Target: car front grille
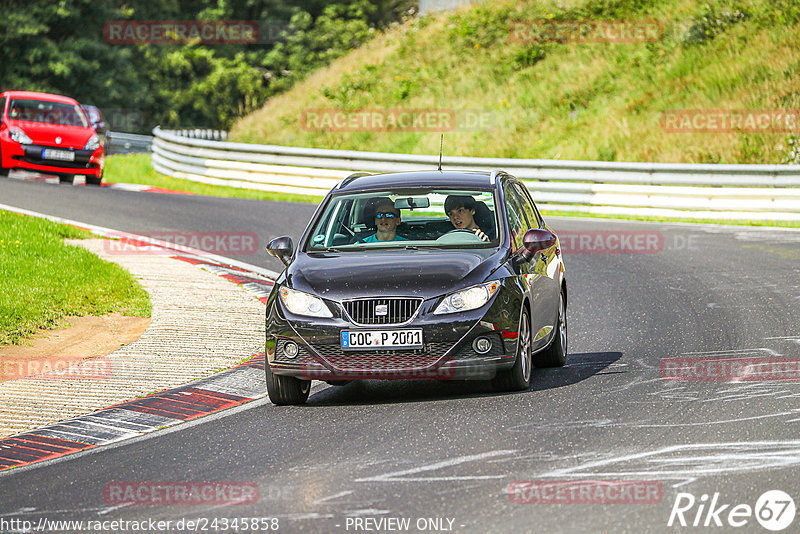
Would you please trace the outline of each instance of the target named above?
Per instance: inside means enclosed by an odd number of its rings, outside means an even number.
[[[343,302],[344,308],[350,320],[357,325],[395,325],[407,322],[414,316],[422,302],[422,298],[380,298],[376,299],[364,299],[352,300]]]

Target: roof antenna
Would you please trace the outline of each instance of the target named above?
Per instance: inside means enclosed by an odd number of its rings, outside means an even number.
[[[441,134],[440,145],[440,156],[439,160],[438,171],[442,171],[442,154],[443,138],[443,134]]]

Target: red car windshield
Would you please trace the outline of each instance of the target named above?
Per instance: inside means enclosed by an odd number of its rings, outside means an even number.
[[[8,109],[8,119],[15,120],[70,126],[89,127],[84,115],[77,106],[69,104],[37,100],[23,99],[12,99]]]

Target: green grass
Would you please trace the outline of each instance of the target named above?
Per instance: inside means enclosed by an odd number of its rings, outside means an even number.
[[[129,155],[113,155],[106,158],[105,162],[104,181],[108,183],[121,183],[142,184],[207,196],[283,201],[319,203],[323,197],[299,195],[295,194],[257,191],[230,187],[210,185],[166,176],[154,170],[151,164],[151,156],[147,154],[133,154]]]
[[[263,108],[238,121],[232,129],[232,140],[256,143],[419,154],[439,154],[439,131],[332,131],[302,122],[308,110],[409,109],[455,110],[457,117],[469,110],[487,113],[490,119],[485,128],[445,131],[444,155],[618,161],[710,163],[782,163],[800,158],[790,147],[800,132],[668,133],[661,128],[662,113],[673,110],[800,110],[800,93],[796,81],[800,75],[800,3],[790,0],[501,0],[415,19],[380,35],[357,50],[314,73],[287,92],[269,100]],[[513,23],[542,19],[568,21],[596,20],[629,21],[656,19],[664,30],[655,42],[635,43],[513,42],[510,36]]]
[[[17,344],[41,330],[58,327],[61,319],[66,316],[103,315],[115,312],[133,316],[150,316],[151,308],[149,296],[128,271],[115,264],[104,261],[85,249],[62,243],[65,238],[80,239],[92,236],[86,231],[39,218],[30,217],[0,210],[0,344]]]

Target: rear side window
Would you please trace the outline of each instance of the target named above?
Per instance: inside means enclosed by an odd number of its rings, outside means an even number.
[[[4,113],[6,101],[6,97],[2,97],[4,98],[0,98],[0,121],[1,123],[4,119],[5,113]]]

